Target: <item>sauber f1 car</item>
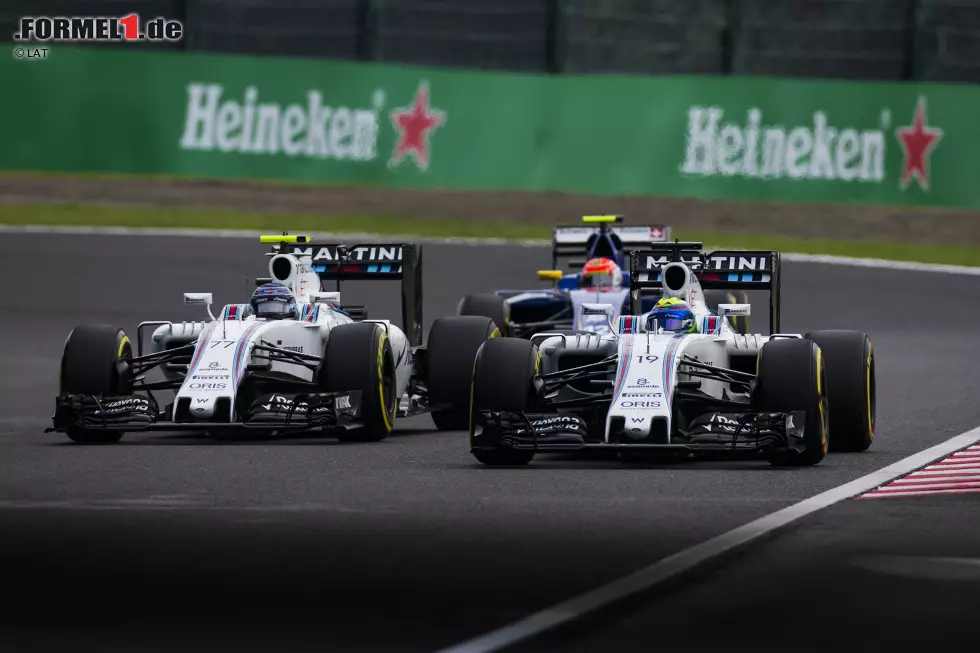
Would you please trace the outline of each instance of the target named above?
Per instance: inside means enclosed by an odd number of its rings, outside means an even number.
[[[554,228],[552,243],[552,270],[538,270],[538,280],[553,281],[553,287],[528,290],[499,290],[492,294],[472,294],[464,297],[457,308],[460,315],[481,315],[493,318],[505,335],[527,338],[544,331],[573,329],[593,331],[606,329],[606,321],[584,314],[583,304],[594,303],[610,304],[613,308],[612,322],[630,311],[630,275],[626,267],[626,251],[669,241],[670,227],[663,225],[637,226],[616,226],[624,220],[621,215],[583,216],[584,226],[559,226]],[[589,264],[602,260],[617,269],[615,278],[610,284],[596,284],[589,273]],[[736,303],[739,299],[730,291],[706,290],[705,299],[708,306],[715,309],[720,303]],[[642,309],[648,311],[660,297],[660,292],[649,290],[642,293]],[[747,316],[732,316],[731,320],[740,334],[748,330]],[[567,264],[574,272],[566,273],[559,269],[559,260],[576,257]]]
[[[613,320],[615,306],[585,303],[583,310],[605,317],[611,325],[607,334],[569,330],[538,333],[528,340],[508,337],[486,341],[477,353],[472,386],[471,452],[480,462],[491,465],[527,464],[537,453],[603,449],[635,454],[665,452],[760,457],[778,465],[814,465],[830,450],[861,451],[871,446],[875,428],[875,364],[871,339],[863,332],[836,330],[787,335],[780,332],[780,258],[777,252],[718,251],[706,255],[700,243],[673,243],[630,254],[631,314]],[[737,334],[727,318],[750,313],[749,304],[722,304],[716,314],[705,304],[704,290],[763,289],[769,293],[770,335]],[[640,309],[642,291],[655,288],[663,292],[665,308],[643,313]]]
[[[149,321],[139,324],[135,346],[121,328],[104,325],[77,326],[68,337],[61,360],[60,383],[52,429],[78,442],[114,442],[130,431],[190,431],[213,435],[251,433],[278,435],[306,432],[329,434],[344,440],[377,441],[391,432],[396,417],[430,412],[439,429],[466,429],[469,421],[469,385],[477,347],[500,332],[488,317],[452,317],[435,320],[426,345],[422,346],[422,248],[410,244],[349,246],[311,243],[306,236],[263,236],[261,241],[275,243],[268,266],[270,278],[258,280],[252,303],[226,305],[216,317],[211,312],[211,293],[185,293],[185,303],[205,305],[210,320],[195,322]],[[403,330],[386,320],[365,320],[366,307],[341,304],[341,280],[401,280]],[[173,400],[162,407],[154,393],[174,391]],[[257,313],[268,305],[282,306],[286,314]],[[150,351],[143,353],[144,332],[153,328]],[[150,381],[146,375],[153,369],[163,370],[163,381]],[[323,283],[336,280],[336,291],[323,291]]]

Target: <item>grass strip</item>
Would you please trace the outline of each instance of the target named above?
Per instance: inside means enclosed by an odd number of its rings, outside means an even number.
[[[513,221],[472,221],[436,217],[411,219],[396,215],[372,214],[347,214],[339,215],[244,212],[220,208],[188,207],[110,206],[67,203],[24,203],[0,205],[0,224],[11,225],[236,229],[277,233],[285,230],[291,232],[372,233],[382,235],[408,235],[422,237],[500,238],[513,240],[550,239],[552,229],[547,225]],[[797,238],[778,235],[675,230],[675,236],[683,240],[701,241],[707,244],[742,249],[774,249],[784,253],[817,254],[971,266],[980,266],[980,247],[901,243],[881,241],[847,241]]]

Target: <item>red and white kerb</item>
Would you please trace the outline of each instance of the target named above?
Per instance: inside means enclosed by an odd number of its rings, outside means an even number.
[[[974,493],[980,492],[980,444],[976,444],[900,478],[890,482],[856,498],[863,499],[909,496],[917,496]]]

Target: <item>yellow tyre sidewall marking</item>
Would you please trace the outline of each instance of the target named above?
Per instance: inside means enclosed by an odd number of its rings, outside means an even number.
[[[474,434],[475,428],[474,405],[476,365],[477,358],[475,355],[471,379],[470,413],[469,424],[469,431],[471,438]],[[502,337],[498,326],[491,332],[488,338],[495,338]],[[479,348],[477,354],[479,356]]]
[[[124,348],[126,344],[130,344],[130,340],[127,335],[123,335],[122,339],[120,340],[118,349],[117,354],[117,359],[122,358]]]
[[[817,382],[817,390],[819,399],[818,404],[821,432],[821,450],[825,456],[829,448],[829,441],[827,435],[827,428],[826,417],[824,411],[823,378],[823,367],[822,350],[817,346],[816,368]]]
[[[379,384],[378,382],[380,403],[382,410],[383,419],[386,431],[390,432],[393,427],[389,415],[389,411],[388,407],[385,403],[384,392],[383,365],[384,356],[383,358],[384,345],[388,338],[385,332],[381,331],[379,340],[378,355],[377,359],[378,363],[378,370]]]

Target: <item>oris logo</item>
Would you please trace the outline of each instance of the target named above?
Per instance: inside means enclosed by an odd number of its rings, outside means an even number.
[[[628,400],[620,402],[620,407],[625,408],[661,408],[661,401],[636,401]]]

